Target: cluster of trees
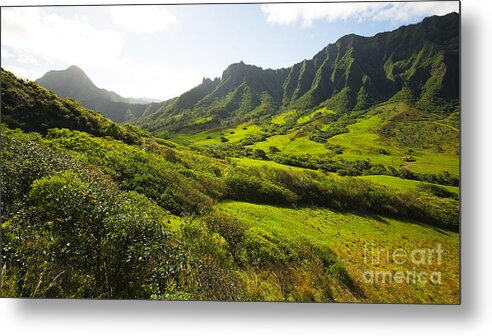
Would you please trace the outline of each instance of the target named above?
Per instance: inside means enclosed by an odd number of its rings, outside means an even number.
[[[28,134],[2,127],[3,145],[1,156],[2,180],[2,296],[43,297],[142,298],[236,300],[240,298],[239,280],[233,269],[229,252],[221,241],[216,239],[206,227],[198,230],[195,222],[188,220],[181,225],[178,232],[171,230],[168,223],[172,217],[168,211],[143,194],[135,191],[126,191],[105,172],[57,149],[49,148],[38,134]]]
[[[364,110],[349,113],[339,114],[334,116],[335,120],[331,120],[328,128],[324,130],[318,129],[314,130],[309,136],[309,139],[324,144],[330,138],[336,135],[346,133],[350,131],[346,127],[356,122],[358,117],[368,111]]]
[[[387,216],[391,216],[415,220],[433,225],[441,226],[457,230],[459,223],[459,202],[447,194],[443,194],[441,189],[432,192],[402,191],[381,186],[371,182],[352,178],[341,178],[316,172],[302,172],[290,171],[264,166],[262,167],[237,167],[229,170],[225,176],[227,191],[225,197],[237,200],[289,206],[296,205],[315,205],[344,211],[359,212],[367,212]]]
[[[128,145],[111,139],[95,137],[83,132],[60,129],[51,129],[47,134],[45,142],[54,148],[69,152],[86,163],[100,167],[120,185],[122,189],[136,191],[154,200],[160,206],[176,215],[198,213],[211,207],[213,203],[212,198],[222,194],[218,167],[214,166],[212,161],[204,157],[198,163],[179,153],[175,148],[162,145],[142,148]]]
[[[126,193],[119,190],[110,178],[96,169],[88,167],[69,156],[44,146],[39,136],[3,128],[2,177],[2,264],[6,266],[2,279],[3,295],[41,297],[140,297],[144,289],[143,282],[151,278],[151,273],[163,265],[160,259],[168,257],[168,253],[178,253],[164,250],[174,248],[172,242],[158,224],[166,216],[166,212],[156,207],[154,203],[145,197],[133,192]]]
[[[382,175],[394,176],[406,179],[451,186],[459,186],[459,178],[446,171],[435,174],[414,172],[402,167],[398,169],[391,166],[387,167],[380,164],[373,164],[370,159],[349,161],[339,158],[329,158],[321,159],[313,157],[308,154],[304,155],[285,155],[279,153],[269,156],[273,161],[284,164],[299,167],[313,169],[318,169],[329,172],[335,172],[342,176]]]

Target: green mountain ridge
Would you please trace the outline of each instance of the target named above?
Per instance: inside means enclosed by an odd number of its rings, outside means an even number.
[[[163,104],[157,111],[136,119],[136,124],[157,134],[163,130],[175,132],[190,126],[196,120],[207,118],[207,122],[198,126],[199,131],[225,124],[236,124],[249,120],[256,120],[292,109],[310,111],[323,106],[340,114],[355,110],[362,110],[387,101],[402,101],[426,111],[444,115],[457,111],[459,104],[459,14],[452,13],[447,15],[430,17],[417,24],[405,26],[391,32],[380,33],[372,37],[364,37],[350,34],[327,46],[311,59],[300,62],[289,68],[265,69],[241,62],[230,65],[218,79],[204,79],[203,83],[180,96]]]

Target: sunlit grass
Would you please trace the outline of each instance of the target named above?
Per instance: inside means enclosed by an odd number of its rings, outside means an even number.
[[[306,123],[312,120],[314,117],[319,116],[330,114],[335,114],[335,112],[326,108],[327,107],[324,107],[320,108],[307,115],[301,117],[297,120],[297,124],[301,125]]]
[[[331,249],[338,256],[339,260],[359,286],[362,288],[368,302],[405,302],[440,303],[457,303],[459,298],[459,233],[434,228],[413,222],[360,214],[340,213],[328,209],[312,208],[285,208],[240,202],[224,202],[217,205],[217,208],[246,222],[253,230],[282,237],[286,240],[306,239],[320,247]],[[393,251],[399,247],[409,252],[417,249],[434,249],[440,244],[443,251],[442,264],[422,265],[418,267],[419,271],[442,273],[442,285],[403,283],[404,284],[389,283],[369,284],[364,281],[363,272],[369,269],[411,272],[415,266],[411,264],[399,265],[395,263],[387,263],[384,257],[378,265],[370,264],[369,259],[364,260],[364,247],[378,251]]]
[[[404,179],[398,177],[383,175],[370,175],[368,176],[361,176],[357,178],[359,178],[372,181],[379,184],[395,188],[403,189],[408,190],[417,190],[419,185],[426,184],[431,184],[429,183],[424,183],[419,181]],[[459,187],[453,186],[437,185],[457,194],[459,194]]]

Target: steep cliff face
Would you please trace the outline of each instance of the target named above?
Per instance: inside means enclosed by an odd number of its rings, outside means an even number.
[[[193,120],[207,118],[209,127],[213,127],[221,123],[248,120],[260,118],[265,114],[275,114],[287,109],[306,110],[321,106],[343,113],[353,110],[361,110],[389,100],[403,101],[429,112],[444,114],[449,114],[457,109],[459,97],[459,14],[454,13],[444,16],[435,16],[424,19],[421,23],[402,27],[392,32],[381,33],[371,37],[348,35],[327,46],[311,59],[305,60],[290,67],[275,70],[262,68],[241,62],[230,65],[223,73],[221,78],[204,79],[203,83],[163,106],[156,112],[138,120],[138,124],[150,130],[168,129],[172,131],[184,127]]]

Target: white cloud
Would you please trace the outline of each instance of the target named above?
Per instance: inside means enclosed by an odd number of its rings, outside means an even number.
[[[123,96],[130,97],[144,97],[162,99],[166,99],[175,97],[201,83],[202,77],[185,69],[163,66],[159,64],[143,63],[139,63],[129,60],[126,66],[118,65],[121,69],[116,68],[109,73],[112,81],[111,86],[106,88],[115,91]],[[119,87],[119,83],[126,82],[131,83],[131,87],[126,85]]]
[[[22,61],[27,62],[38,59],[42,59],[49,62],[60,61],[69,65],[76,64],[80,66],[97,65],[102,67],[111,63],[120,55],[123,43],[122,37],[114,31],[107,29],[98,29],[78,19],[68,19],[52,13],[48,13],[40,8],[3,8],[1,24],[2,38],[2,45],[7,47]]]
[[[32,69],[28,69],[21,67],[13,65],[9,65],[5,66],[5,69],[13,73],[18,77],[25,79],[31,80],[35,80],[41,77],[42,75],[41,73],[36,70]]]
[[[45,71],[64,69],[71,65],[76,65],[82,68],[95,83],[100,87],[114,91],[124,96],[160,98],[170,98],[185,91],[194,85],[199,84],[199,80],[192,74],[180,73],[176,67],[170,67],[165,64],[154,64],[145,60],[131,58],[123,54],[124,33],[109,29],[100,29],[93,25],[86,15],[81,15],[75,11],[67,11],[65,16],[40,8],[2,8],[1,27],[2,66],[20,77],[33,80],[41,77]],[[122,13],[121,9],[131,9],[132,14],[126,27],[127,29],[135,29],[138,22],[143,23],[139,27],[145,30],[161,30],[165,26],[161,19],[166,17],[163,11],[152,14],[148,10],[154,11],[154,7],[133,7],[118,7]],[[144,20],[159,21],[158,24],[144,24]],[[166,25],[175,21],[171,18]]]
[[[359,21],[369,20],[380,21],[387,20],[398,23],[417,17],[435,15],[443,15],[454,11],[459,12],[459,1],[435,1],[433,2],[376,2],[366,3],[362,2],[356,3],[325,3],[265,4],[260,7],[266,16],[267,22],[274,24],[286,25],[300,22],[305,26],[311,26],[314,21],[321,20],[326,20],[331,22],[352,19]]]
[[[165,30],[170,26],[178,22],[175,16],[164,9],[156,6],[118,6],[111,8],[111,12],[114,22],[127,31],[149,33],[166,31]]]
[[[1,58],[5,60],[13,57],[14,55],[7,51],[6,49],[2,48],[1,49]]]
[[[22,55],[17,56],[17,62],[26,64],[30,64],[35,65],[39,64],[39,63],[33,56],[24,54],[20,54]]]
[[[444,15],[453,12],[459,12],[459,3],[456,1],[442,1],[440,2],[423,2],[419,3],[413,2],[400,3],[389,6],[383,10],[377,13],[374,17],[375,20],[390,20],[394,22],[401,22],[409,20],[415,17],[437,15]]]

